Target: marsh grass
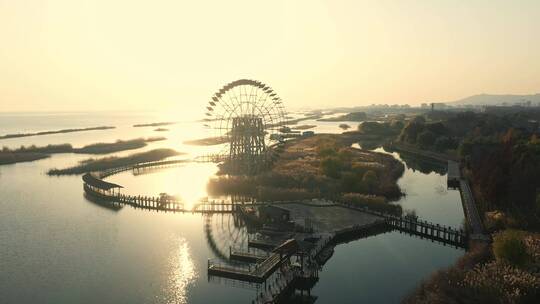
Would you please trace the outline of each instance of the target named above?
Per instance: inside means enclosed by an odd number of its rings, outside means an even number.
[[[162,160],[172,156],[180,155],[181,153],[171,149],[157,149],[149,151],[134,154],[124,157],[116,157],[114,156],[96,159],[92,158],[81,161],[78,165],[62,169],[52,169],[47,172],[48,175],[66,175],[81,174],[89,172],[98,171],[140,163],[156,161]]]

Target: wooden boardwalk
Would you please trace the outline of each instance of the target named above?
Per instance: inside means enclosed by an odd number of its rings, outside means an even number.
[[[462,248],[466,248],[468,244],[468,236],[464,231],[455,229],[450,227],[419,220],[415,218],[399,217],[387,217],[386,222],[389,226],[399,231],[404,232],[442,243]]]
[[[230,249],[230,259],[232,260],[251,263],[257,263],[261,262],[267,258],[268,258],[268,255],[259,254],[235,249],[236,250]]]
[[[485,234],[481,218],[477,209],[471,189],[468,181],[464,179],[460,179],[460,192],[462,200],[463,208],[471,234],[471,239],[476,240],[489,241],[489,236]]]
[[[111,194],[106,194],[96,191],[84,183],[83,187],[86,193],[92,197],[109,202],[131,206],[135,208],[171,212],[176,212],[207,213],[211,214],[216,213],[233,213],[236,209],[236,204],[222,202],[210,201],[198,203],[191,209],[186,209],[184,205],[183,201],[164,196],[152,196],[128,195],[119,193]]]
[[[466,248],[467,246],[468,235],[466,231],[447,226],[445,226],[419,219],[417,217],[397,216],[379,212],[360,207],[350,204],[342,204],[341,205],[347,208],[364,212],[379,216],[384,220],[384,224],[391,230],[396,230],[427,239],[462,248]],[[355,234],[366,232],[371,232],[366,230],[369,228],[375,233],[379,232],[383,233],[386,230],[380,229],[380,222],[377,222],[370,226],[359,226],[355,232],[354,227],[348,228],[352,230],[350,233]]]
[[[131,195],[118,192],[112,192],[89,185],[84,179],[83,190],[92,197],[109,202],[120,204],[129,205],[135,208],[172,212],[186,212],[209,213],[231,213],[235,211],[235,204],[223,202],[210,201],[197,203],[192,209],[185,209],[184,202],[173,197],[165,195],[155,196]],[[182,160],[171,160],[139,163],[134,165],[124,166],[114,168],[98,172],[92,175],[100,182],[106,183],[102,179],[122,172],[131,171],[135,174],[139,174],[147,170],[159,169],[173,167],[193,160],[180,159]],[[218,159],[214,156],[209,157],[199,161],[215,161]]]

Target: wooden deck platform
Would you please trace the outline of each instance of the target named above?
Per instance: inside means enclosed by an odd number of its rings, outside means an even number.
[[[268,258],[268,255],[259,254],[257,253],[249,252],[238,250],[231,250],[230,253],[230,259],[233,260],[251,263],[257,263],[261,262],[267,258]]]
[[[289,258],[289,256],[280,256],[280,254],[274,253],[267,257],[262,261],[252,266],[251,265],[245,266],[236,266],[220,264],[209,260],[208,265],[208,275],[218,276],[237,280],[258,283],[263,283],[283,262]]]

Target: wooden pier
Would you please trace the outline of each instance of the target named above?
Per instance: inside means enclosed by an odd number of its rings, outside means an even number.
[[[264,283],[267,278],[284,262],[290,257],[288,255],[284,256],[278,253],[274,253],[254,265],[230,265],[222,264],[218,262],[210,260],[208,262],[208,275],[212,276],[216,276],[256,283]]]

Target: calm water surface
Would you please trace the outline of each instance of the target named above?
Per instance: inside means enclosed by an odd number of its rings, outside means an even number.
[[[222,283],[209,282],[206,274],[207,260],[220,255],[209,242],[226,249],[232,239],[242,243],[247,233],[228,215],[207,217],[197,214],[170,214],[138,210],[128,207],[113,209],[87,201],[83,194],[80,176],[50,177],[45,174],[49,168],[71,166],[89,155],[58,154],[48,159],[0,167],[0,303],[250,303],[256,293],[252,290],[232,287]],[[317,303],[395,303],[421,280],[437,269],[451,265],[463,251],[398,233],[392,232],[340,245],[335,250],[335,254],[324,267],[312,294],[318,296]],[[171,147],[188,154],[180,157],[190,157],[208,152],[208,148],[183,145],[182,141],[206,136],[198,123],[184,122],[169,126],[170,132],[154,132],[152,128],[133,128],[131,124],[171,120],[157,114],[104,114],[73,113],[67,114],[0,115],[0,134],[103,125],[115,125],[118,129],[1,140],[0,146],[40,145],[71,142],[74,146],[147,136],[166,136],[167,141],[153,143],[137,152],[160,147]],[[461,225],[463,218],[458,192],[445,190],[445,175],[426,173],[407,168],[399,183],[408,195],[399,202],[406,209],[414,209],[420,217],[456,227]],[[188,164],[179,167],[136,176],[127,172],[109,178],[127,187],[126,192],[156,195],[162,192],[178,195],[189,204],[206,195],[206,180],[217,171],[213,164]],[[339,132],[338,123],[323,123],[307,121],[300,124],[317,124],[317,132]],[[124,151],[114,155],[127,155],[134,151]]]

